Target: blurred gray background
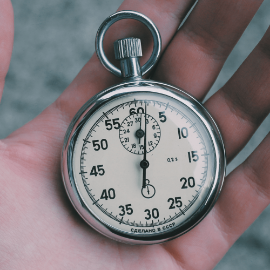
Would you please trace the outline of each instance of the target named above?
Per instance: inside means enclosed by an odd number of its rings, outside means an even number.
[[[96,32],[100,24],[107,16],[116,11],[117,7],[121,4],[122,0],[29,0],[25,1],[17,0],[11,0],[14,8],[15,26],[14,48],[9,71],[6,80],[5,89],[0,108],[0,138],[3,138],[32,119],[57,98],[73,79],[94,52],[94,41]],[[250,228],[243,234],[214,270],[236,270],[270,269],[270,207],[268,207]],[[261,7],[227,61],[212,89],[210,95],[218,90],[232,75],[252,50],[263,35],[270,23],[270,1],[266,0]],[[228,173],[244,160],[256,147],[270,130],[270,117],[269,115],[247,145],[228,167]]]

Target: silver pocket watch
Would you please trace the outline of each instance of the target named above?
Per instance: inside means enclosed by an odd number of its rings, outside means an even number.
[[[67,194],[74,207],[83,219],[93,228],[109,238],[129,244],[150,244],[161,243],[176,238],[190,230],[200,222],[209,212],[217,199],[221,189],[225,173],[225,151],[220,133],[213,119],[200,102],[182,90],[170,85],[150,80],[145,80],[141,77],[151,69],[159,57],[161,49],[161,38],[158,30],[151,20],[142,14],[134,11],[120,11],[108,17],[99,28],[96,39],[96,52],[102,64],[115,75],[123,78],[123,82],[104,90],[90,99],[78,112],[67,130],[62,155],[62,175]],[[154,42],[152,55],[146,64],[141,67],[138,59],[142,56],[141,41],[137,38],[126,38],[114,42],[115,57],[120,60],[121,70],[110,63],[105,55],[103,48],[103,39],[107,30],[112,24],[121,19],[135,19],[145,24],[152,33]]]

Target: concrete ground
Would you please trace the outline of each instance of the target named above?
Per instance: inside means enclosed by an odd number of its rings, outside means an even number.
[[[115,11],[122,1],[118,0],[48,0],[44,1],[38,0],[12,0],[15,16],[15,34],[13,54],[9,71],[6,80],[5,90],[0,108],[0,138],[4,138],[19,127],[32,119],[57,98],[68,85],[91,56],[94,51],[94,41],[96,32],[100,24],[107,16]],[[268,207],[251,227],[243,234],[214,270],[249,270],[258,269],[263,270],[270,269],[270,208]],[[219,89],[232,75],[258,42],[270,23],[270,1],[265,1],[230,56],[211,90],[211,94]],[[250,154],[270,130],[270,115],[264,122],[247,145],[228,167],[229,173]]]

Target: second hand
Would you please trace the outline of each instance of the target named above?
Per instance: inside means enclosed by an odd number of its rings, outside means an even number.
[[[146,117],[146,101],[145,103],[145,123],[144,140],[144,157],[142,161],[141,160],[140,165],[143,170],[143,179],[142,188],[145,188],[146,186],[146,170],[149,166],[149,163],[146,158],[146,138],[147,128],[146,124],[147,126]]]

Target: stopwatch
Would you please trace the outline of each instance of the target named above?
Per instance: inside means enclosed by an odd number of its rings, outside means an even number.
[[[108,17],[99,28],[96,39],[96,52],[102,64],[115,75],[123,78],[123,82],[104,90],[89,100],[79,111],[71,123],[66,134],[62,155],[62,172],[65,188],[72,204],[83,219],[93,228],[102,234],[112,239],[129,244],[152,244],[161,243],[175,238],[187,232],[199,223],[210,211],[217,199],[221,189],[225,173],[225,151],[220,133],[213,119],[200,102],[182,90],[170,85],[150,80],[145,80],[141,77],[151,69],[159,57],[161,49],[161,38],[158,30],[151,20],[142,14],[134,11],[120,11]],[[152,33],[154,43],[152,55],[144,66],[140,66],[139,59],[142,55],[141,41],[137,38],[125,38],[114,42],[115,57],[120,61],[120,70],[108,61],[103,49],[103,41],[106,31],[112,24],[121,19],[135,19],[145,24]]]

